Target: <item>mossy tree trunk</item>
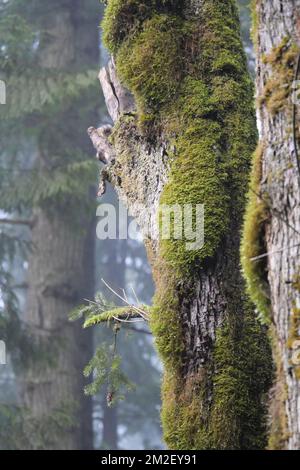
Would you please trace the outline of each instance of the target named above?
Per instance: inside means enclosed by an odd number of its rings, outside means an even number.
[[[83,369],[93,354],[91,333],[83,332],[80,324],[69,322],[68,314],[86,298],[94,298],[94,262],[95,222],[87,203],[79,203],[77,195],[55,196],[33,209],[32,249],[28,261],[28,293],[24,319],[33,344],[37,348],[21,375],[21,390],[24,406],[29,413],[26,420],[28,447],[34,449],[93,449],[92,414],[92,400],[84,395]],[[99,59],[97,17],[83,14],[81,2],[67,1],[59,8],[49,10],[44,22],[39,54],[39,65],[44,71],[66,73],[86,67],[94,68]],[[39,123],[43,130],[39,135],[36,166],[38,178],[42,178],[58,166],[67,165],[71,153],[80,152],[81,158],[90,154],[89,142],[83,131],[87,119],[96,119],[97,113],[95,109],[79,116],[78,110],[68,104],[64,109],[52,114]],[[86,193],[91,192],[87,184]],[[87,194],[86,200],[92,196]]]
[[[265,332],[256,318],[253,306],[245,296],[239,261],[239,240],[252,152],[256,144],[256,132],[252,98],[252,87],[240,38],[239,21],[235,0],[154,1],[149,2],[109,0],[103,25],[105,42],[115,58],[106,69],[101,71],[100,78],[109,111],[115,123],[112,129],[90,129],[89,132],[100,157],[109,162],[103,174],[114,186],[120,198],[125,202],[145,233],[150,225],[153,236],[159,233],[159,205],[205,204],[205,243],[203,248],[192,251],[186,250],[186,240],[145,239],[156,284],[156,295],[152,312],[151,325],[164,366],[163,403],[162,417],[165,440],[171,449],[242,449],[262,448],[266,445],[265,398],[271,379],[271,358]],[[131,91],[131,97],[123,86]]]
[[[277,365],[277,380],[273,390],[272,417],[272,427],[269,447],[276,448],[300,449],[300,348],[300,272],[299,267],[300,245],[300,175],[299,150],[299,99],[293,89],[293,82],[300,79],[299,59],[300,47],[300,4],[298,0],[275,1],[260,0],[253,3],[255,24],[255,40],[257,52],[257,101],[260,142],[255,158],[252,180],[252,188],[246,219],[243,247],[243,263],[251,295],[267,321],[271,320],[274,327],[274,355]]]

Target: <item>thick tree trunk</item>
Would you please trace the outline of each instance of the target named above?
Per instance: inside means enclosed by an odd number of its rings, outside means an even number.
[[[137,13],[128,3],[109,0],[104,25],[106,42],[116,57],[99,75],[108,108],[115,125],[113,129],[88,130],[101,159],[109,163],[102,176],[110,180],[145,234],[152,233],[152,239],[146,241],[157,289],[151,324],[165,368],[162,415],[165,440],[169,447],[178,449],[229,448],[261,448],[265,446],[264,399],[270,380],[270,355],[264,333],[256,320],[252,306],[246,298],[239,263],[239,239],[250,158],[256,140],[255,125],[251,106],[251,87],[239,33],[239,24],[235,2],[205,0],[157,2],[149,10],[143,1]],[[161,240],[158,213],[160,205],[205,204],[205,243],[203,248],[188,253],[184,244],[172,239],[167,241]],[[121,84],[117,74],[135,95],[131,98]],[[135,20],[140,22],[140,28],[133,27]]]
[[[257,83],[258,117],[260,132],[260,146],[256,156],[253,180],[256,195],[252,195],[246,221],[245,242],[247,246],[258,247],[257,251],[251,252],[254,257],[268,253],[265,257],[252,262],[252,266],[246,263],[246,268],[250,289],[261,310],[272,319],[274,326],[274,350],[277,366],[277,383],[274,389],[275,398],[271,408],[273,425],[271,434],[270,447],[277,448],[300,449],[300,363],[299,359],[300,331],[300,286],[299,282],[300,228],[300,175],[299,152],[299,100],[293,92],[293,80],[300,80],[299,66],[300,40],[300,1],[296,0],[260,0],[255,2],[255,38],[257,49]],[[247,248],[243,256],[250,255]]]
[[[25,320],[37,349],[39,357],[33,356],[32,362],[27,369],[23,385],[24,403],[33,418],[38,420],[42,436],[35,436],[41,440],[42,447],[64,449],[92,448],[91,411],[91,404],[89,399],[83,396],[84,387],[82,370],[91,356],[91,337],[83,334],[80,325],[72,323],[68,320],[68,313],[79,304],[87,293],[85,276],[89,271],[83,271],[84,258],[86,254],[82,235],[74,233],[74,229],[59,216],[48,217],[41,209],[35,212],[36,222],[32,235],[34,250],[29,260],[28,284],[29,288]],[[34,441],[32,445],[34,449],[38,444]],[[91,263],[89,270],[94,269]]]
[[[87,214],[84,204],[78,204],[75,211],[71,201],[66,205],[55,199],[48,204],[34,210],[34,225],[32,231],[33,249],[28,261],[28,296],[25,317],[38,357],[33,356],[22,377],[22,388],[24,404],[29,412],[28,437],[32,448],[67,449],[93,449],[92,414],[92,400],[84,395],[83,369],[92,355],[92,333],[82,331],[81,326],[68,320],[68,314],[86,298],[94,298],[94,258],[95,224],[91,215]],[[66,72],[87,66],[94,67],[98,62],[99,52],[98,48],[97,17],[90,19],[87,13],[83,15],[81,2],[68,1],[64,6],[48,13],[42,36],[47,33],[45,41],[41,43],[39,52],[40,64],[44,69]],[[65,153],[76,149],[88,155],[88,143],[79,129],[84,129],[85,123],[81,116],[74,115],[74,110],[70,109],[70,113],[54,116],[48,127],[45,136],[39,140],[38,157],[39,178],[43,176],[43,169],[56,166],[58,154],[62,161],[65,157]],[[91,110],[88,119],[96,119],[97,113]],[[33,429],[29,427],[33,418],[35,424]]]

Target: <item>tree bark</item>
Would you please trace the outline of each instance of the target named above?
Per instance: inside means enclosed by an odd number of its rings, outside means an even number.
[[[156,294],[151,323],[157,346],[164,363],[163,409],[162,414],[164,437],[169,447],[176,449],[222,449],[263,448],[266,442],[264,401],[270,380],[270,357],[265,333],[256,320],[253,307],[245,297],[239,262],[239,239],[251,153],[256,140],[254,119],[251,109],[251,88],[240,38],[238,17],[235,2],[205,0],[156,2],[150,12],[144,4],[145,18],[140,19],[128,3],[109,0],[104,25],[106,41],[115,56],[106,69],[99,74],[108,109],[115,125],[104,148],[102,131],[92,128],[88,130],[99,155],[113,148],[104,175],[114,186],[121,200],[125,203],[143,231],[156,284]],[[205,204],[205,247],[189,257],[173,239],[165,243],[160,236],[158,212],[161,204]],[[172,46],[184,35],[177,51]],[[223,127],[219,138],[218,125],[221,121]],[[134,93],[130,99],[125,85]],[[235,60],[239,61],[241,68],[232,65]],[[132,27],[135,18],[140,28]],[[112,18],[110,8],[117,7]],[[229,97],[225,89],[232,86]],[[157,70],[163,70],[157,80]],[[215,101],[210,103],[210,96],[215,96]],[[117,31],[126,31],[122,37]]]
[[[264,202],[265,216],[251,238],[250,227],[246,230],[245,236],[254,247],[259,239],[260,250],[255,255],[265,255],[259,263],[255,262],[250,266],[248,280],[254,296],[265,304],[269,304],[266,314],[274,323],[274,354],[277,365],[277,380],[273,390],[272,424],[270,448],[300,449],[300,387],[299,383],[300,371],[299,361],[300,319],[299,313],[300,301],[299,276],[300,234],[300,207],[299,122],[299,101],[293,91],[293,80],[299,80],[300,26],[300,4],[299,0],[273,1],[255,1],[255,38],[257,50],[257,102],[260,137],[260,148],[256,159],[259,170],[255,199],[248,211],[248,217]],[[264,302],[261,285],[267,286],[268,292]],[[258,282],[252,282],[255,276]]]
[[[87,271],[83,271],[84,258],[86,253],[82,236],[78,236],[59,214],[51,218],[41,210],[36,210],[37,223],[32,234],[34,250],[29,260],[28,282],[29,286],[25,322],[39,353],[39,358],[34,357],[25,374],[23,388],[24,404],[34,419],[40,421],[42,435],[35,438],[41,439],[42,447],[58,449],[69,449],[92,448],[91,405],[90,400],[83,396],[84,383],[81,372],[91,356],[92,337],[84,335],[79,324],[71,323],[68,319],[68,313],[78,305],[90,290],[85,288]],[[55,416],[60,413],[62,419],[55,424]],[[31,447],[36,448],[38,441],[34,440]],[[93,286],[91,273],[88,278]],[[51,416],[54,422],[51,429]],[[89,271],[94,267],[90,264]],[[48,422],[49,429],[46,428]]]
[[[71,199],[67,204],[55,199],[34,209],[34,225],[32,229],[33,248],[28,260],[28,295],[24,318],[35,352],[22,375],[21,387],[24,405],[28,411],[28,430],[29,447],[35,449],[93,449],[92,412],[92,400],[83,393],[84,386],[83,369],[93,354],[92,333],[81,330],[81,325],[68,321],[68,314],[86,298],[94,298],[94,259],[95,225],[94,217],[89,214],[84,204],[75,207]],[[81,2],[68,1],[48,14],[43,26],[43,31],[39,54],[40,66],[45,70],[67,72],[84,67],[93,68],[99,59],[97,23],[97,16],[90,13],[83,14]],[[88,141],[80,131],[85,125],[85,119],[96,119],[97,113],[92,109],[87,117],[78,116],[71,107],[63,113],[54,116],[38,141],[38,177],[42,177],[44,170],[57,164],[57,155],[62,160],[67,157],[66,152],[80,149],[82,155],[88,155],[89,149]],[[36,423],[34,429],[30,428],[30,422]]]
[[[107,406],[107,400],[105,395],[103,402],[102,409],[103,407],[103,416],[102,421],[103,425],[102,444],[102,449],[114,450],[118,450],[118,406],[110,407]]]

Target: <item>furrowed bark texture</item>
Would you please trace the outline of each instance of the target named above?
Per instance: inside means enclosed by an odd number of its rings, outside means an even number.
[[[24,318],[29,333],[37,351],[22,375],[21,389],[24,405],[29,413],[27,435],[30,449],[93,449],[92,414],[92,400],[84,395],[84,380],[82,371],[92,356],[92,333],[83,331],[80,324],[69,322],[68,314],[86,298],[94,298],[94,259],[95,225],[92,216],[88,214],[86,204],[73,204],[74,197],[66,202],[54,197],[48,203],[34,209],[34,225],[32,231],[33,248],[28,260],[28,295]],[[82,13],[80,2],[69,1],[59,9],[48,14],[43,33],[47,33],[46,42],[42,44],[39,54],[41,68],[63,72],[89,64],[91,69],[98,60],[98,46],[97,17],[90,19]],[[79,149],[82,155],[89,153],[89,142],[80,131],[85,125],[84,119],[96,118],[96,111],[89,111],[88,117],[78,116],[76,109],[70,109],[66,108],[50,118],[50,123],[39,140],[38,153],[38,177],[43,177],[43,172],[57,165],[66,164],[70,149]],[[33,421],[34,429],[30,427]]]
[[[49,216],[41,210],[36,210],[36,223],[32,235],[34,250],[29,260],[28,283],[29,287],[25,319],[28,330],[39,352],[38,357],[34,356],[24,375],[22,387],[23,403],[38,427],[29,439],[31,448],[70,449],[79,449],[92,448],[92,430],[91,425],[92,409],[90,400],[83,395],[84,383],[82,371],[92,355],[91,347],[92,341],[89,335],[84,335],[80,324],[71,323],[68,319],[68,314],[82,302],[82,298],[91,298],[92,293],[90,288],[93,284],[93,254],[80,235],[74,234],[74,229],[60,216]],[[86,255],[92,264],[84,271],[82,267],[87,261]]]
[[[111,182],[145,234],[151,233],[152,239],[145,239],[157,287],[151,323],[158,349],[165,366],[162,419],[165,439],[171,449],[221,449],[262,448],[266,445],[264,397],[270,382],[270,354],[264,331],[256,321],[253,307],[245,297],[239,262],[239,238],[251,156],[256,140],[255,123],[252,111],[252,91],[240,38],[236,4],[232,1],[219,1],[153,2],[150,8],[146,2],[136,2],[137,8],[128,2],[109,0],[103,27],[106,43],[114,55],[114,60],[99,74],[108,109],[114,123],[108,142],[112,147],[111,156],[102,176]],[[158,213],[160,205],[205,204],[205,245],[191,253],[183,241],[161,239]],[[89,132],[99,155],[103,153],[102,131],[91,128]],[[130,99],[125,85],[134,93]]]
[[[259,263],[250,267],[248,279],[252,293],[261,301],[261,284],[268,283],[269,295],[267,313],[274,324],[274,353],[277,364],[277,383],[274,390],[275,397],[272,406],[272,427],[270,447],[275,448],[300,449],[300,368],[299,364],[300,314],[299,264],[300,246],[300,182],[299,147],[299,99],[293,89],[293,80],[300,80],[299,68],[300,38],[300,4],[299,0],[267,1],[255,1],[255,37],[257,49],[257,83],[258,119],[260,130],[260,148],[257,156],[258,174],[255,200],[249,209],[247,217],[252,218],[251,214],[263,201],[265,214],[252,237],[248,226],[245,236],[253,246],[257,245],[257,238],[260,237],[260,250],[254,254],[259,255],[267,252],[268,256]]]

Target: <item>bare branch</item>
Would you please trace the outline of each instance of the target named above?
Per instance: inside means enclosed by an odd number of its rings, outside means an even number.
[[[151,331],[140,328],[136,328],[129,326],[128,325],[126,329],[134,332],[147,335],[152,336],[152,335]]]
[[[13,290],[14,289],[23,290],[23,289],[25,290],[29,288],[29,287],[28,283],[24,282],[24,283],[12,285]]]
[[[138,312],[141,317],[146,321],[149,321],[149,317],[148,313],[144,311],[140,308],[133,305],[130,305],[128,301],[123,297],[119,295],[116,291],[109,286],[104,279],[101,279],[101,280],[108,289],[115,295],[132,309]]]
[[[298,247],[300,246],[299,242],[298,244],[292,245],[293,246],[288,246],[279,250],[274,251],[265,253],[261,255],[251,258],[249,260],[254,262],[259,260],[270,256],[276,254],[281,253],[287,250]]]
[[[113,122],[117,121],[121,114],[127,114],[135,112],[136,108],[133,95],[122,85],[117,75],[114,61],[115,60],[111,59],[106,67],[102,68],[99,74],[99,79],[103,92],[107,108]]]
[[[136,319],[133,320],[123,319],[121,317],[117,317],[113,316],[111,317],[118,322],[125,323],[136,323],[143,322],[143,321],[140,317]]]
[[[112,131],[112,127],[108,124],[97,129],[90,127],[87,132],[93,144],[93,145],[97,152],[97,158],[102,162],[106,164],[112,162],[115,158],[115,153],[114,149],[109,140]]]
[[[15,225],[23,225],[28,226],[31,228],[32,228],[34,224],[34,220],[32,219],[16,219],[4,218],[0,218],[0,224]]]

